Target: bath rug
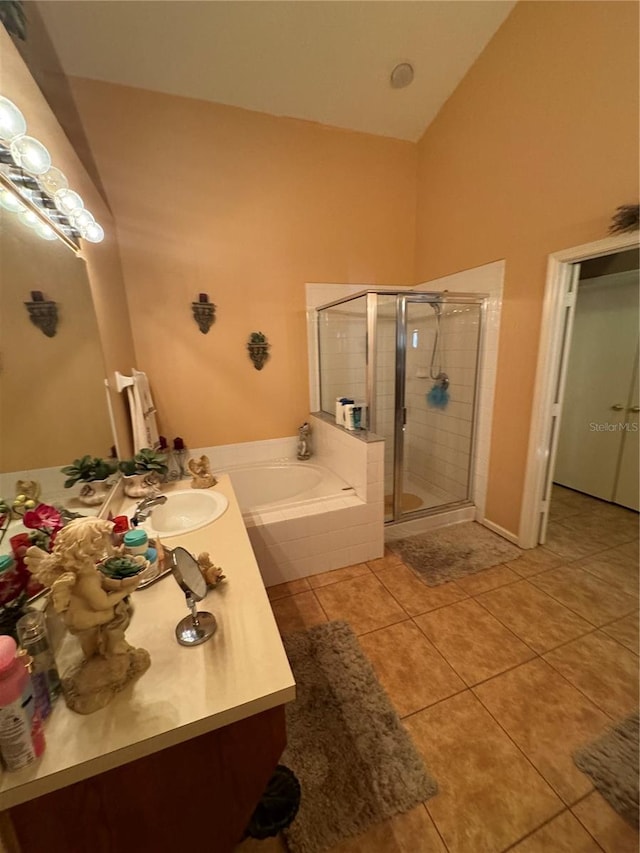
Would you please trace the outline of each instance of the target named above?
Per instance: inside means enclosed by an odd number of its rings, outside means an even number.
[[[402,561],[416,572],[420,578],[429,586],[436,586],[520,557],[524,553],[521,549],[476,522],[468,522],[443,528],[415,536],[388,542],[389,548],[401,557]]]
[[[300,781],[302,794],[298,816],[284,832],[291,853],[321,853],[344,839],[362,833],[372,825],[412,808],[436,793],[438,787],[426,770],[420,755],[377,679],[352,630],[345,622],[334,621],[282,638],[296,681],[297,699],[286,707],[288,745],[280,762],[292,769]]]
[[[423,506],[423,499],[412,493],[402,493],[401,506],[403,512],[410,512],[418,509]],[[384,502],[385,513],[389,513],[393,511],[393,495],[385,495]]]
[[[602,736],[592,743],[576,751],[573,756],[576,766],[583,772],[590,776],[596,788],[615,810],[628,822],[635,827],[639,827],[639,730],[640,720],[638,711],[606,731]]]

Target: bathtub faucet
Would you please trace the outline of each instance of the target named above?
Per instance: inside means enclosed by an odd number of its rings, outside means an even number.
[[[306,422],[298,428],[298,439],[297,458],[302,461],[307,460],[311,457],[312,453],[310,441],[311,431],[310,423]]]

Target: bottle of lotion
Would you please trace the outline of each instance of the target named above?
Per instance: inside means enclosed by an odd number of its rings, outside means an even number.
[[[16,770],[29,764],[43,753],[45,745],[41,719],[35,708],[35,702],[29,674],[23,661],[16,656],[16,643],[10,636],[0,636],[0,755],[4,764],[8,770]]]

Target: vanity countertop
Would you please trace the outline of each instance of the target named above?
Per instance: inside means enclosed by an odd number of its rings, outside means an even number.
[[[129,644],[149,650],[152,665],[146,673],[116,697],[106,708],[85,717],[69,710],[61,697],[45,726],[46,752],[32,765],[14,773],[4,772],[0,780],[0,811],[295,699],[295,684],[234,493],[228,475],[223,475],[215,489],[227,497],[230,505],[220,518],[200,530],[163,540],[168,547],[183,546],[195,555],[207,550],[215,564],[221,566],[228,580],[207,594],[198,609],[214,612],[219,626],[212,640],[192,648],[179,646],[174,633],[178,620],[187,614],[184,594],[170,575],[132,596],[136,610],[126,636]]]

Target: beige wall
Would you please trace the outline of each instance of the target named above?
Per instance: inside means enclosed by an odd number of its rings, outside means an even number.
[[[119,255],[112,215],[92,183],[30,73],[5,30],[0,25],[0,87],[3,95],[14,101],[24,114],[29,132],[43,142],[50,151],[53,163],[67,175],[71,187],[78,191],[105,231],[105,241],[99,244],[86,244],[84,249],[107,375],[111,382],[114,370],[129,372],[134,362],[134,351]],[[119,439],[124,455],[130,451],[130,430],[123,397],[114,390],[111,394]],[[55,365],[47,365],[47,369],[55,369]]]
[[[195,100],[85,80],[72,80],[76,101],[117,224],[138,365],[149,373],[162,431],[170,438],[180,435],[193,447],[290,436],[307,416],[309,403],[306,356],[305,281],[389,284],[411,281],[414,255],[416,146],[410,143],[343,131]],[[199,292],[208,292],[217,309],[217,320],[207,336],[200,334],[189,308]],[[245,347],[252,331],[264,331],[271,344],[271,357],[261,372],[254,370]]]
[[[416,276],[421,282],[499,259],[507,260],[487,508],[488,518],[512,532],[518,531],[547,258],[549,253],[604,237],[616,206],[638,201],[638,5],[630,2],[520,2],[425,133],[419,145]]]
[[[418,146],[192,100],[84,80],[71,80],[78,113],[117,223],[138,365],[149,371],[164,433],[181,434],[194,446],[290,435],[307,411],[304,305],[304,281],[400,283],[429,280],[505,257],[506,282],[488,500],[488,518],[512,531],[518,530],[547,254],[604,236],[615,206],[638,199],[638,10],[633,2],[520,2],[431,125]],[[203,290],[218,304],[218,321],[206,337],[197,332],[188,304]],[[265,331],[272,344],[272,359],[260,374],[253,369],[244,350],[247,336],[253,330]]]
[[[58,240],[46,241],[20,222],[15,214],[0,210],[0,473],[65,465],[84,453],[106,457],[113,443],[104,389],[104,366],[85,263]],[[39,290],[58,307],[58,326],[56,335],[50,339],[32,324],[24,304],[33,290]]]

